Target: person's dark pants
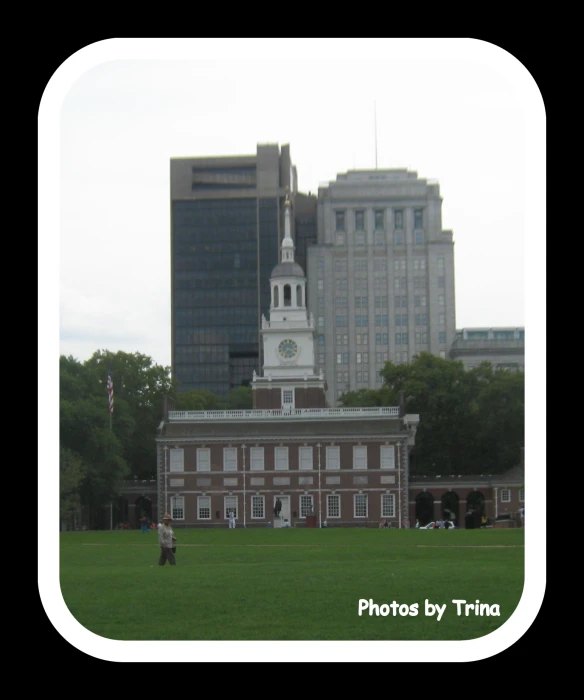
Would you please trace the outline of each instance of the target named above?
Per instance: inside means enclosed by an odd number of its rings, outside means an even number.
[[[167,560],[170,565],[176,565],[176,560],[171,548],[167,547],[161,547],[161,553],[159,559],[159,565],[164,566]]]

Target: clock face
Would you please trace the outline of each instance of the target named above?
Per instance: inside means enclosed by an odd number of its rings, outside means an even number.
[[[278,351],[281,357],[285,359],[290,359],[296,356],[298,349],[296,342],[290,339],[285,339],[280,343],[278,347]]]

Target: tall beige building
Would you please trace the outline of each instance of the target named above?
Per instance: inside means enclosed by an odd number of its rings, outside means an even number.
[[[416,353],[424,351],[446,358],[455,336],[454,246],[452,232],[442,230],[441,199],[438,182],[417,177],[417,173],[403,169],[349,171],[318,189],[317,244],[308,248],[307,268],[309,309],[315,318],[317,329],[316,362],[324,369],[328,387],[327,404],[334,407],[344,392],[381,386],[380,371],[388,360],[396,363],[409,362]]]

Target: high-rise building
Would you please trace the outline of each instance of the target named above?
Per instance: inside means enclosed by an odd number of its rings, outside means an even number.
[[[297,180],[288,145],[258,144],[256,155],[219,157],[173,158],[170,163],[171,185],[171,360],[173,378],[179,382],[179,390],[206,389],[225,399],[230,389],[251,383],[253,372],[262,366],[259,332],[262,314],[270,313],[270,273],[278,261],[278,252],[283,233],[284,205],[287,195],[294,213],[297,190]],[[311,209],[315,209],[316,197],[298,196],[303,241],[315,236],[315,226],[310,223]],[[302,262],[305,246],[298,252]]]
[[[522,326],[517,328],[501,327],[494,328],[464,328],[456,331],[455,339],[449,352],[449,358],[462,361],[465,369],[471,369],[486,361],[492,364],[494,368],[515,371],[524,371],[525,361],[525,330]]]
[[[353,171],[339,174],[336,180],[318,188],[318,242],[308,249],[307,271],[309,308],[317,322],[317,366],[324,368],[328,387],[327,403],[334,407],[344,392],[381,386],[380,372],[388,360],[396,363],[409,362],[416,353],[426,351],[445,358],[454,340],[455,322],[454,246],[452,232],[442,230],[441,199],[438,182],[418,178],[417,173],[403,169]]]

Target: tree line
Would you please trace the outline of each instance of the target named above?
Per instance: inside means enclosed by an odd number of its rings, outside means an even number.
[[[60,360],[60,520],[67,521],[84,506],[96,512],[117,496],[120,481],[126,479],[154,479],[156,475],[156,432],[162,418],[164,396],[173,399],[175,410],[204,410],[243,409],[252,407],[252,387],[233,388],[226,402],[208,391],[181,391],[171,376],[170,367],[158,365],[149,357],[140,353],[111,352],[98,350],[85,362],[61,355]],[[342,406],[397,406],[402,391],[406,413],[420,413],[420,422],[412,455],[411,470],[412,474],[499,474],[520,463],[524,439],[524,373],[495,370],[488,362],[467,371],[459,361],[442,359],[422,352],[407,364],[387,363],[382,371],[383,385],[379,390],[364,389],[345,393],[340,400]],[[111,415],[108,409],[107,378],[111,367],[114,392],[114,409]]]

